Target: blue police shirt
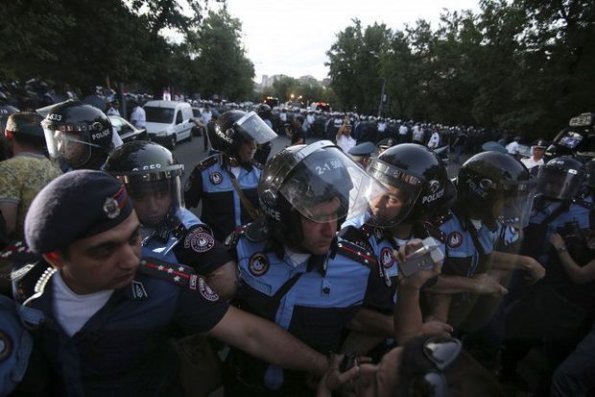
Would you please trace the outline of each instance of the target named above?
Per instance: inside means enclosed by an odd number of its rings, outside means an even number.
[[[202,200],[202,209],[201,216],[205,223],[210,226],[216,239],[222,242],[236,227],[253,221],[241,202],[240,197],[234,188],[231,178],[235,178],[231,171],[230,166],[220,153],[206,159],[197,165],[192,172],[185,186],[184,200],[187,206],[195,208]],[[255,165],[241,166],[239,175],[236,179],[247,200],[251,202],[254,208],[258,208],[257,187],[262,171]]]
[[[341,342],[341,334],[345,325],[356,313],[364,299],[369,272],[369,268],[361,262],[344,255],[344,249],[339,245],[334,256],[311,256],[303,263],[292,263],[286,252],[281,257],[266,248],[266,241],[252,241],[244,235],[246,227],[242,227],[234,241],[238,264],[242,283],[238,292],[238,304],[243,309],[273,321],[305,343],[316,350],[325,354],[331,351],[337,351]],[[283,386],[284,372],[281,368],[267,365],[256,359],[251,358],[238,361],[247,374],[242,375],[252,382],[272,390],[277,390]],[[298,274],[300,275],[296,282],[279,297],[275,297],[287,282]],[[375,259],[364,255],[358,259],[372,261]],[[348,246],[350,250],[362,251],[357,246]],[[242,354],[236,350],[233,354]]]

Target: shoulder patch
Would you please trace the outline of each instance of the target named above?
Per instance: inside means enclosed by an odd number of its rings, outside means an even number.
[[[250,272],[253,276],[259,277],[263,275],[268,271],[270,264],[267,255],[261,252],[255,252],[250,258],[248,263],[248,267]]]
[[[212,171],[214,172],[209,173],[209,178],[210,182],[214,185],[218,185],[222,183],[224,179],[224,177],[221,172],[217,171]]]
[[[165,262],[154,258],[145,258],[141,260],[138,271],[144,274],[169,281],[179,286],[193,290],[198,289],[198,281],[199,277],[192,268],[184,265]]]
[[[446,245],[450,248],[456,248],[462,245],[463,241],[463,234],[458,231],[454,231],[450,233],[449,233],[446,239]]]
[[[184,239],[184,248],[192,250],[198,253],[202,253],[207,252],[212,249],[215,244],[215,240],[210,230],[202,225],[200,225],[191,229]]]
[[[199,277],[198,280],[198,290],[202,297],[209,301],[214,302],[219,300],[219,296],[216,292],[212,290],[205,280],[201,277]]]

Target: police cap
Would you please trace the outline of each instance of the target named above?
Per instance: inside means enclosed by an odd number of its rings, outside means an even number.
[[[67,173],[57,178],[44,187],[34,199],[26,216],[25,223],[25,235],[27,244],[32,251],[41,254],[67,248],[73,241],[99,234],[116,226],[128,218],[132,210],[132,206],[125,189],[121,182],[107,173],[91,170],[76,170]]]
[[[348,152],[348,154],[352,156],[365,157],[369,157],[376,150],[376,146],[371,142],[365,142],[357,145],[351,148]]]

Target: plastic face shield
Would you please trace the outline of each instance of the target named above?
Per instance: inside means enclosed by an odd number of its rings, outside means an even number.
[[[534,198],[535,196],[535,188],[536,184],[534,180],[527,180],[516,185],[516,188],[505,189],[501,199],[502,203],[502,207],[498,216],[497,217],[498,221],[503,224],[520,228],[526,227],[529,223],[530,216]]]
[[[270,141],[277,137],[277,134],[253,111],[248,113],[233,124],[233,129],[243,137],[248,140],[252,140],[257,144],[262,144]]]
[[[580,189],[582,182],[582,174],[579,170],[573,169],[564,170],[546,166],[541,166],[537,178],[537,192],[542,194],[546,197],[561,200],[569,200],[573,199]]]
[[[92,145],[84,139],[85,133],[74,130],[63,129],[50,129],[44,127],[44,132],[49,155],[53,160],[64,160],[70,166],[74,168],[80,167],[88,161],[91,155]]]
[[[280,170],[277,177],[283,172],[287,176],[279,191],[292,206],[304,217],[315,222],[326,222],[363,215],[367,209],[367,196],[379,194],[386,191],[382,185],[370,178],[364,170],[337,147],[328,141],[319,141],[303,148],[298,154],[298,158],[296,165]]]
[[[370,176],[385,187],[385,191],[375,195],[370,195],[375,192],[371,190],[366,198],[369,204],[370,216],[366,223],[378,227],[390,227],[401,223],[407,216],[414,206],[423,188],[423,179],[417,176],[386,163],[378,159],[373,159],[368,167],[367,171]]]

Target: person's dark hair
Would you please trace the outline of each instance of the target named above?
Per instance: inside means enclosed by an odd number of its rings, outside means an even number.
[[[300,143],[304,144],[307,142],[305,142],[305,138],[302,132],[298,131],[295,131],[291,137],[291,143],[292,145],[297,144],[300,140],[304,140]]]
[[[6,130],[10,132],[11,138],[20,144],[43,151],[46,147],[46,142],[41,122],[44,118],[35,112],[18,112],[10,115],[7,121]]]

